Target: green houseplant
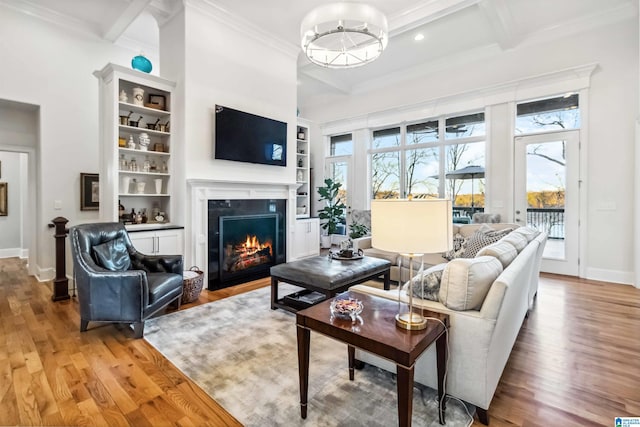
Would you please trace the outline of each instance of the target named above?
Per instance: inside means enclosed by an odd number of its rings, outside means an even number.
[[[343,219],[346,206],[342,203],[338,196],[342,183],[333,181],[330,177],[324,180],[325,187],[318,187],[318,192],[320,196],[319,202],[325,202],[324,208],[320,209],[318,215],[319,219],[324,221],[321,226],[325,230],[327,235],[336,234],[338,225]]]
[[[348,236],[352,239],[356,239],[365,236],[369,231],[368,227],[366,225],[359,223],[355,222],[349,225],[350,232]]]

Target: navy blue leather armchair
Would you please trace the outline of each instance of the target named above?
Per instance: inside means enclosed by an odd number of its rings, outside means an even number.
[[[89,321],[133,324],[135,338],[143,337],[145,319],[176,301],[179,309],[183,286],[183,262],[182,255],[146,255],[139,252],[134,248],[126,230],[121,223],[93,223],[78,225],[70,229],[70,236],[81,321],[80,328],[82,332],[86,331]]]

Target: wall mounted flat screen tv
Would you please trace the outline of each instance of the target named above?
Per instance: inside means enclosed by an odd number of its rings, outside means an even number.
[[[237,110],[224,106],[216,105],[215,114],[215,142],[215,159],[227,160],[262,164],[282,166],[286,166],[287,128],[287,123]]]

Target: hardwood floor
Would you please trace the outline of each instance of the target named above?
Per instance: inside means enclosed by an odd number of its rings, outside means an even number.
[[[183,426],[238,426],[237,421],[142,339],[133,339],[131,331],[116,329],[113,325],[96,326],[92,323],[88,332],[80,333],[77,301],[51,302],[51,285],[27,276],[23,261],[16,258],[0,259],[0,425]],[[640,416],[640,290],[627,286],[548,275],[543,275],[535,308],[525,321],[488,413],[491,426],[569,426],[612,425],[615,416]],[[215,292],[203,291],[198,301],[182,306],[181,310],[269,285],[268,278]]]

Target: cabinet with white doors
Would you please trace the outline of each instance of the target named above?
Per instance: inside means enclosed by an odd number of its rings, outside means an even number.
[[[183,235],[184,233],[182,228],[171,228],[167,229],[147,230],[139,230],[133,229],[128,231],[130,239],[133,245],[138,252],[148,255],[177,255],[183,253]]]
[[[307,218],[305,219],[297,219],[295,222],[292,244],[291,259],[297,259],[319,255],[319,218]]]

